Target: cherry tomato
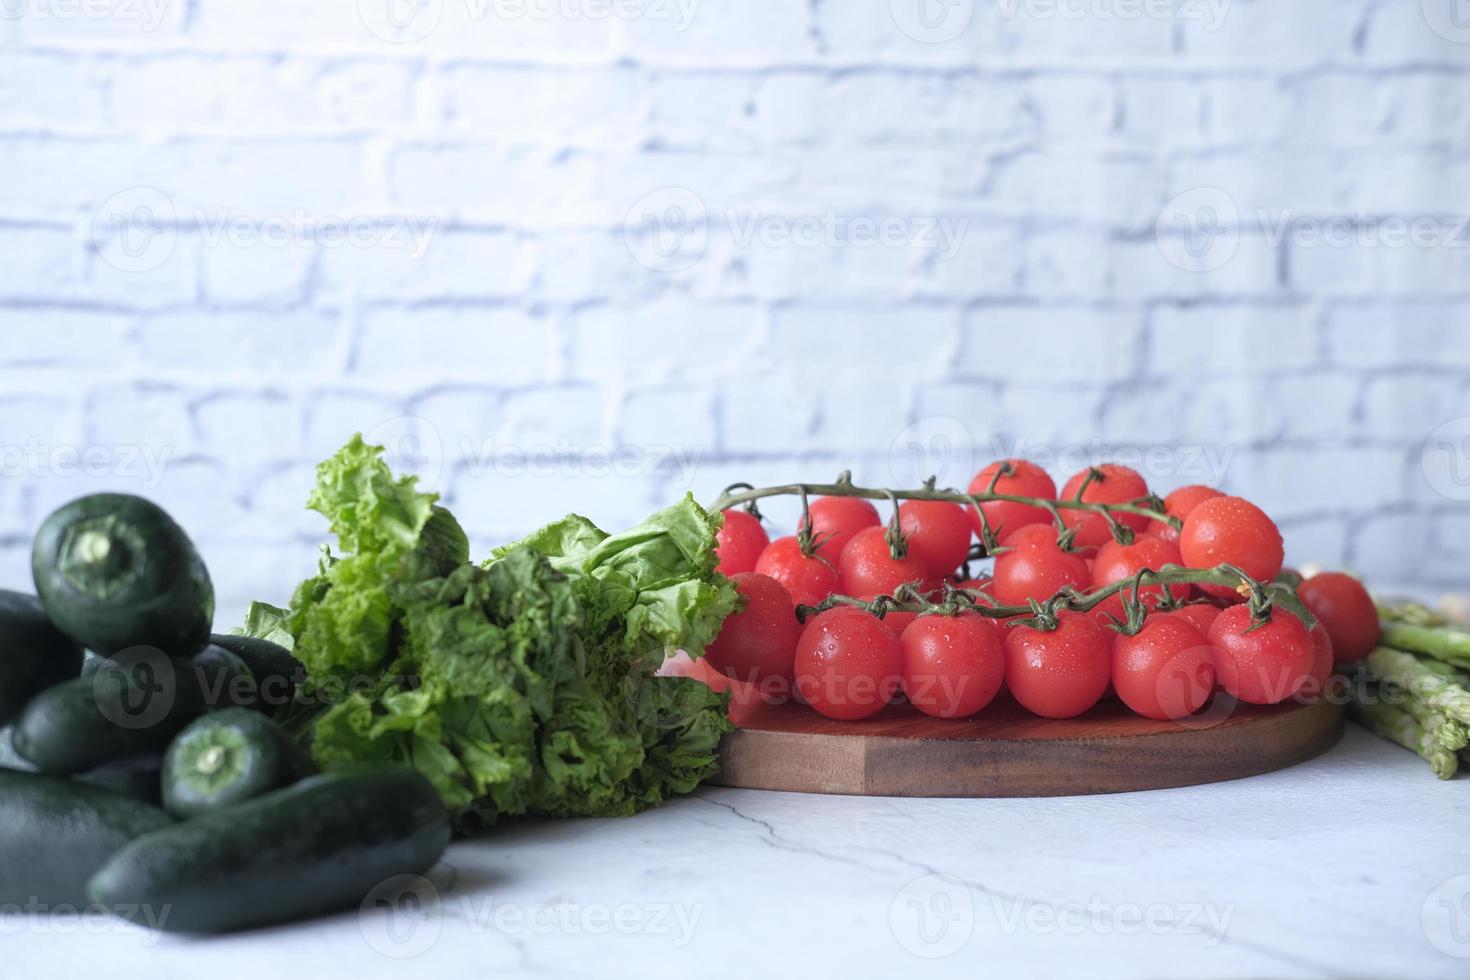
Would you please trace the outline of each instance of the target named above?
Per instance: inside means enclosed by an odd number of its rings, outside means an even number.
[[[1175,615],[1149,616],[1139,633],[1133,636],[1117,635],[1112,645],[1112,678],[1117,695],[1133,711],[1147,718],[1165,720],[1187,717],[1200,709],[1214,692],[1216,680],[1214,654],[1205,637],[1188,619]]]
[[[1320,620],[1309,632],[1312,648],[1312,667],[1309,676],[1305,678],[1296,692],[1297,696],[1303,698],[1315,698],[1325,691],[1327,685],[1334,672],[1335,661],[1333,644],[1329,633]]]
[[[1177,546],[1161,538],[1146,535],[1137,537],[1130,545],[1122,545],[1111,539],[1102,545],[1092,566],[1092,588],[1097,589],[1121,580],[1130,579],[1140,570],[1146,568],[1157,571],[1167,564],[1182,564]],[[1139,597],[1147,608],[1156,607],[1166,588],[1160,585],[1146,585],[1139,589]],[[1121,594],[1115,594],[1104,601],[1096,608],[1121,620],[1124,612],[1124,601]],[[1176,600],[1181,600],[1189,594],[1190,585],[1168,585],[1169,594]]]
[[[724,511],[724,522],[717,534],[716,554],[720,557],[717,569],[720,573],[729,576],[753,571],[759,556],[770,540],[759,520],[744,510],[731,509]]]
[[[856,531],[845,550],[838,566],[842,591],[851,595],[863,597],[892,593],[901,585],[907,583],[924,583],[929,577],[927,565],[912,549],[902,558],[893,558],[887,538],[887,528],[876,526]]]
[[[918,617],[901,634],[900,643],[903,659],[902,688],[911,703],[928,715],[944,718],[961,718],[975,714],[991,702],[1000,689],[1004,672],[1004,648],[999,626],[972,611],[955,616],[927,615]]]
[[[840,557],[847,544],[855,533],[865,528],[879,526],[883,524],[874,505],[863,498],[841,497],[820,497],[810,502],[808,508],[812,530],[818,541],[817,552],[835,567],[840,567]]]
[[[1063,487],[1059,500],[1074,500],[1090,472],[1095,469],[1101,474],[1089,483],[1081,499],[1091,503],[1121,504],[1133,501],[1149,494],[1145,479],[1132,468],[1116,464],[1105,463],[1095,467],[1085,468],[1072,476]],[[1063,524],[1079,529],[1074,540],[1074,548],[1085,549],[1099,547],[1112,537],[1107,521],[1101,514],[1088,510],[1062,509]],[[1140,533],[1147,525],[1150,519],[1137,514],[1114,514],[1117,522]]]
[[[1233,564],[1258,581],[1270,581],[1280,572],[1284,556],[1283,539],[1275,523],[1259,508],[1242,498],[1223,496],[1205,500],[1197,504],[1186,519],[1179,541],[1180,552],[1186,565],[1196,568],[1210,568],[1223,563]],[[1234,587],[1201,584],[1201,590],[1213,595],[1238,601],[1242,597]]]
[[[771,577],[786,587],[796,604],[815,605],[837,590],[839,578],[836,569],[818,554],[803,556],[797,536],[786,536],[771,542],[762,552],[755,566],[755,572]]]
[[[1008,537],[1005,547],[1016,548],[1032,544],[1040,544],[1057,546],[1059,533],[1054,524],[1031,524],[1017,530]]]
[[[1019,458],[992,463],[980,471],[967,487],[970,494],[984,493],[991,489],[991,482],[1002,466],[1008,464],[1012,472],[1001,476],[995,482],[994,492],[1052,500],[1056,499],[1056,484],[1045,470],[1033,463]],[[1011,535],[1024,526],[1051,523],[1052,517],[1046,509],[1010,501],[985,501],[979,507],[998,543],[1005,544]],[[981,535],[982,529],[979,514],[972,507],[970,515],[976,534]]]
[[[1011,627],[1004,641],[1006,683],[1016,700],[1033,713],[1048,718],[1071,718],[1086,712],[1098,702],[1108,688],[1111,670],[1110,633],[1088,616],[1064,610],[1060,613],[1058,629],[1047,632],[1023,624]]]
[[[1251,614],[1247,604],[1237,604],[1222,611],[1210,628],[1209,641],[1217,651],[1216,664],[1221,684],[1227,692],[1243,701],[1259,704],[1273,704],[1284,700],[1296,692],[1313,669],[1313,643],[1300,619],[1284,610],[1275,609],[1265,624],[1252,629]]]
[[[1380,620],[1372,598],[1362,584],[1349,575],[1333,572],[1324,572],[1304,581],[1297,591],[1303,602],[1325,628],[1331,639],[1337,663],[1349,662],[1364,658],[1377,644],[1381,630]]]
[[[819,614],[808,621],[797,644],[795,662],[796,688],[803,700],[824,716],[845,720],[863,719],[877,713],[892,700],[900,685],[903,663],[898,636],[874,616],[853,607],[836,607]]]
[[[1004,552],[995,561],[992,593],[1003,605],[1022,605],[1032,598],[1043,602],[1068,584],[1084,591],[1092,579],[1084,558],[1074,553],[1064,552],[1053,541],[1023,545]]]
[[[1203,635],[1208,636],[1210,628],[1221,611],[1219,607],[1205,603],[1191,603],[1174,611],[1174,615],[1179,616],[1191,622]]]
[[[940,578],[953,574],[968,555],[973,527],[970,515],[962,505],[943,501],[906,500],[899,507],[899,522],[910,548],[925,564],[931,578]]]
[[[1212,488],[1200,485],[1188,485],[1174,490],[1164,498],[1165,513],[1181,520],[1185,519],[1197,505],[1205,500],[1223,496],[1221,492]],[[1152,519],[1147,526],[1147,533],[1172,541],[1177,542],[1180,532],[1169,523]]]
[[[759,683],[769,676],[792,678],[796,645],[803,628],[795,616],[794,603],[784,586],[768,576],[755,573],[742,573],[731,577],[744,605],[727,617],[718,636],[706,649],[705,658],[713,667],[732,679],[747,683]]]

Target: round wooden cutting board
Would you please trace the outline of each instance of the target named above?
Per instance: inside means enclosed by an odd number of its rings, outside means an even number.
[[[1201,715],[1177,723],[1141,719],[1116,700],[1107,700],[1082,717],[1061,721],[1036,718],[1010,699],[998,700],[973,719],[951,721],[929,718],[907,704],[890,706],[873,718],[857,722],[834,722],[799,704],[745,706],[736,714],[740,729],[724,738],[720,774],[712,781],[724,786],[832,794],[926,797],[1009,797],[1096,794],[1176,787],[1233,779],[1280,769],[1310,759],[1334,745],[1343,731],[1344,708],[1326,701],[1263,707],[1239,703],[1221,694]]]

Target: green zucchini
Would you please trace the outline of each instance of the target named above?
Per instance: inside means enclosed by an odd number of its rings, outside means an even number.
[[[45,519],[34,541],[31,567],[40,600],[52,620],[63,633],[100,654],[111,656],[132,647],[154,647],[173,657],[191,657],[207,643],[214,610],[214,592],[206,567],[185,532],[158,505],[139,497],[121,494],[95,494],[68,503]]]
[[[109,763],[71,778],[78,782],[110,790],[119,794],[132,797],[155,806],[162,806],[162,780],[163,758],[156,754],[149,754]]]
[[[0,904],[28,907],[37,902],[47,910],[60,906],[85,907],[87,881],[117,850],[137,837],[172,824],[164,811],[105,789],[46,776],[0,769],[0,878]]]
[[[82,666],[83,649],[53,625],[36,596],[0,589],[0,726],[10,723],[29,700],[47,688],[78,676]]]
[[[263,638],[239,635],[216,634],[210,637],[211,644],[231,652],[243,661],[255,679],[258,691],[255,705],[241,704],[269,712],[291,703],[300,684],[305,679],[305,667],[284,647]]]
[[[211,663],[172,660],[156,655],[128,656],[121,662],[98,669],[91,678],[80,678],[49,688],[30,702],[15,723],[12,740],[16,752],[43,772],[67,776],[138,755],[161,754],[176,733],[212,706],[225,702],[244,668],[235,657],[221,650]]]
[[[165,809],[178,818],[188,818],[246,801],[288,785],[306,772],[304,755],[281,727],[262,714],[243,708],[227,708],[197,718],[174,739],[165,757],[162,783]]]
[[[441,857],[451,838],[447,813],[436,791],[424,776],[411,769],[395,768],[313,777],[291,787],[145,835],[120,849],[92,879],[87,890],[92,901],[110,907],[136,906],[171,909],[159,929],[189,933],[217,933],[271,924],[352,907],[388,878],[424,873]]]

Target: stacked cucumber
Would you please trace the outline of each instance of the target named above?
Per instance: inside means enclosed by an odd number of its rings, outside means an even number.
[[[391,769],[313,776],[306,756],[269,713],[290,703],[302,669],[286,649],[258,638],[212,635],[213,591],[207,570],[188,536],[164,511],[141,497],[102,493],[73,501],[46,519],[35,540],[32,564],[37,596],[0,591],[0,904],[46,909],[99,905],[170,931],[211,933],[273,923],[352,906],[387,877],[426,872],[448,847],[448,815],[428,780],[411,769]]]

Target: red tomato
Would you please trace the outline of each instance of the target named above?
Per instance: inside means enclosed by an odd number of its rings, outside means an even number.
[[[925,563],[931,578],[942,578],[955,572],[968,555],[973,530],[970,515],[962,505],[941,501],[906,500],[899,506],[900,526],[907,539],[909,547]]]
[[[1109,686],[1110,672],[1110,633],[1088,616],[1064,610],[1060,613],[1058,629],[1049,632],[1022,625],[1010,627],[1004,642],[1006,684],[1016,700],[1033,713],[1048,718],[1071,718],[1086,712],[1099,701]]]
[[[1185,618],[1175,615],[1149,616],[1140,632],[1134,636],[1117,635],[1112,645],[1112,678],[1117,695],[1130,709],[1147,718],[1165,720],[1187,717],[1200,709],[1214,691],[1216,680],[1214,653],[1203,634]]]
[[[1083,501],[1093,503],[1118,504],[1128,503],[1149,494],[1145,479],[1130,467],[1105,463],[1094,468],[1102,474],[1090,482],[1082,496]],[[1080,549],[1096,548],[1112,538],[1107,521],[1101,514],[1085,510],[1063,509],[1061,513],[1066,526],[1079,528],[1073,545]],[[1073,475],[1063,487],[1059,500],[1075,500],[1084,481],[1093,468],[1088,467]],[[1140,533],[1148,525],[1149,518],[1132,514],[1114,514],[1115,521]]]
[[[902,558],[893,558],[887,538],[887,528],[875,526],[856,531],[843,553],[839,566],[841,589],[848,594],[863,597],[892,593],[901,585],[907,583],[924,583],[929,577],[927,565],[916,552],[910,551]]]
[[[1172,543],[1153,536],[1139,536],[1132,544],[1122,545],[1111,539],[1102,545],[1092,566],[1092,588],[1097,589],[1121,580],[1130,579],[1140,570],[1146,568],[1157,571],[1167,564],[1182,564],[1178,548]],[[1166,587],[1158,585],[1144,585],[1138,593],[1146,608],[1155,608]],[[1105,599],[1097,608],[1122,620],[1124,607],[1122,595],[1118,594]],[[1183,599],[1189,594],[1189,585],[1170,585],[1167,590],[1174,599]]]
[[[1063,551],[1052,542],[1023,545],[1003,553],[995,559],[992,593],[1003,605],[1024,605],[1029,599],[1046,600],[1068,584],[1084,591],[1092,579],[1085,559],[1076,554]]]
[[[812,530],[818,541],[817,552],[835,567],[839,567],[841,554],[853,535],[864,528],[879,526],[882,522],[874,505],[863,498],[841,497],[822,497],[810,502],[808,508]]]
[[[1309,676],[1303,679],[1302,684],[1295,693],[1298,697],[1308,699],[1315,698],[1324,692],[1328,683],[1334,672],[1334,648],[1330,635],[1322,623],[1318,622],[1309,632],[1312,648],[1312,668]]]
[[[1052,500],[1056,499],[1056,484],[1044,469],[1026,460],[1013,459],[993,463],[981,470],[970,483],[968,493],[973,494],[988,492],[992,480],[1003,465],[1008,465],[1013,471],[996,479],[994,492]],[[1052,520],[1051,514],[1044,508],[1008,501],[985,501],[979,507],[998,543],[1005,544],[1011,535],[1022,527],[1034,524],[1049,524]],[[970,515],[977,536],[982,530],[979,514],[972,507]]]
[[[724,522],[717,535],[716,554],[720,557],[717,569],[720,573],[729,576],[753,571],[759,556],[768,543],[768,535],[757,518],[743,510],[732,509],[724,511]]]
[[[742,573],[731,577],[744,602],[743,607],[727,617],[718,636],[707,648],[705,658],[711,665],[732,679],[748,683],[759,683],[769,676],[792,678],[796,645],[803,628],[795,616],[794,604],[785,587],[770,577],[755,573]]]
[[[1017,548],[1035,544],[1057,546],[1059,532],[1053,523],[1035,524],[1028,525],[1012,533],[1007,539],[1006,548]]]
[[[1273,610],[1270,621],[1252,630],[1251,614],[1247,605],[1237,604],[1222,611],[1210,629],[1209,640],[1217,652],[1216,665],[1221,683],[1226,691],[1243,701],[1259,704],[1273,704],[1284,700],[1297,691],[1313,669],[1313,643],[1300,619],[1281,609]]]
[[[897,692],[901,681],[903,662],[898,636],[874,616],[852,607],[837,607],[819,614],[808,621],[797,645],[795,661],[796,688],[801,698],[824,716],[844,720],[855,720],[872,716],[888,704]]]
[[[1184,618],[1192,623],[1203,635],[1208,636],[1210,628],[1221,611],[1218,607],[1205,603],[1192,603],[1182,607],[1174,612],[1174,615]]]
[[[1196,568],[1210,568],[1223,563],[1233,564],[1258,581],[1270,581],[1280,572],[1284,556],[1283,539],[1275,523],[1259,508],[1242,498],[1223,496],[1201,501],[1187,517],[1178,543],[1185,565]],[[1200,589],[1215,596],[1237,600],[1243,597],[1234,587],[1201,584]]]
[[[903,657],[902,687],[911,703],[928,715],[944,718],[961,718],[975,714],[991,702],[1000,689],[1004,671],[1004,650],[1000,628],[977,613],[963,613],[957,616],[927,615],[918,617],[901,633],[900,644]]]
[[[1337,663],[1348,662],[1364,658],[1377,644],[1381,630],[1380,620],[1372,598],[1362,584],[1349,575],[1333,572],[1324,572],[1304,581],[1297,591],[1303,602],[1325,628],[1331,639]]]
[[[1208,499],[1223,496],[1221,492],[1212,488],[1200,485],[1188,485],[1177,489],[1168,494],[1164,499],[1166,514],[1184,520],[1198,504]],[[1151,520],[1146,528],[1148,533],[1177,543],[1180,532],[1167,522]]]
[[[785,586],[796,604],[815,605],[837,590],[839,578],[836,569],[819,555],[807,556],[802,554],[797,536],[786,536],[773,541],[762,552],[755,566],[755,572],[771,577]]]

